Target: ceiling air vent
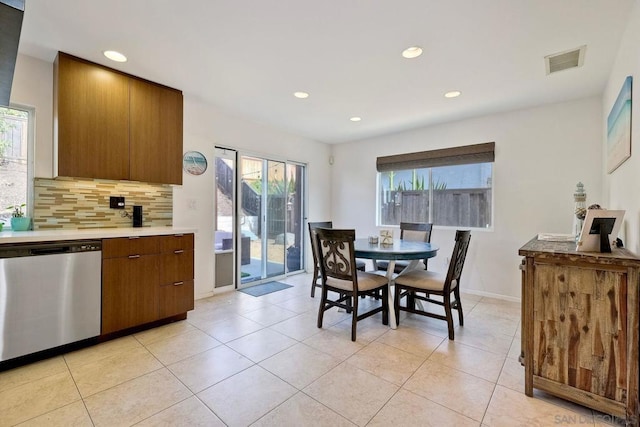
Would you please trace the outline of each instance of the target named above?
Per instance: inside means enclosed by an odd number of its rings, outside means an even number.
[[[581,47],[562,52],[549,55],[545,57],[546,75],[564,70],[579,67],[583,65],[586,45],[581,46]]]

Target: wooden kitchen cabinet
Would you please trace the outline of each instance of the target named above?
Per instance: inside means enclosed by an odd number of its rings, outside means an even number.
[[[162,239],[162,254],[160,274],[160,293],[159,314],[160,318],[172,316],[184,313],[194,308],[194,234],[167,236]]]
[[[129,77],[103,69],[91,63],[60,53],[56,59],[54,70],[54,139],[57,151],[57,173],[61,176],[96,178],[119,180],[129,178],[129,159],[123,154],[129,151]]]
[[[523,280],[523,354],[525,369],[525,394],[532,396],[535,388],[614,416],[626,419],[627,425],[638,425],[639,308],[638,299],[640,276],[640,259],[625,249],[614,248],[610,254],[575,252],[575,243],[540,241],[534,238],[519,250],[519,254],[525,256]]]
[[[194,234],[179,234],[175,235],[150,236],[134,238],[103,239],[102,306],[102,335],[120,331],[181,315],[194,308]]]
[[[131,137],[130,156],[130,179],[136,181],[178,184],[182,184],[182,164],[183,102],[182,92],[142,80],[130,79],[130,113],[131,117],[130,132]]]
[[[182,184],[183,110],[183,99],[181,91],[154,83],[60,52],[54,64],[54,156],[57,162],[56,175],[63,176],[143,181],[153,183]]]
[[[152,322],[158,319],[159,303],[158,285],[160,276],[160,238],[155,236],[149,237],[103,239],[102,295],[102,327],[101,331],[103,335]]]

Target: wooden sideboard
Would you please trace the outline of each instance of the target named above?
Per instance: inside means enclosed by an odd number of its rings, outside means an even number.
[[[518,252],[524,258],[522,311],[523,317],[523,354],[525,369],[525,395],[532,396],[535,388],[614,416],[624,418],[628,425],[638,425],[638,324],[638,296],[640,276],[640,258],[625,249],[614,248],[611,253],[597,253],[575,252],[575,243],[540,241],[536,237],[524,245]]]

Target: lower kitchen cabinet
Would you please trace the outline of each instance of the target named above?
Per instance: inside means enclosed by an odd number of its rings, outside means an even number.
[[[150,236],[135,238],[103,239],[102,292],[102,336],[186,313],[194,308],[194,263],[193,234],[180,235]]]

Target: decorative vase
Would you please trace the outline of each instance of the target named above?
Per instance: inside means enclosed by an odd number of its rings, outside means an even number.
[[[31,221],[31,217],[12,217],[11,220],[11,227],[13,231],[25,231],[29,230]]]

